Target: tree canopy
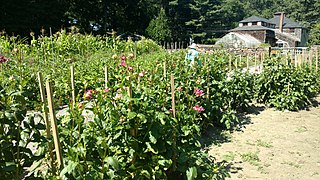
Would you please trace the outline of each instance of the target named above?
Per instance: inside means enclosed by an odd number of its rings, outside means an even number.
[[[294,1],[288,0],[184,0],[78,0],[35,0],[31,1],[19,0],[0,0],[1,11],[0,22],[0,30],[4,30],[7,34],[12,35],[12,34],[26,36],[32,31],[36,34],[40,34],[41,29],[48,31],[51,26],[53,31],[57,31],[61,28],[67,28],[71,26],[77,26],[82,33],[87,33],[104,34],[111,31],[122,33],[128,32],[155,37],[155,32],[161,30],[155,21],[160,15],[165,18],[167,30],[171,32],[164,39],[181,40],[188,40],[191,36],[197,42],[205,43],[212,42],[223,35],[230,29],[236,27],[239,21],[252,15],[255,15],[267,18],[271,18],[275,12],[280,11],[285,12],[287,16],[303,25],[312,32],[318,32],[312,28],[318,28],[317,24],[320,19],[320,0],[298,0]],[[156,41],[163,41],[163,39],[156,37]],[[159,14],[161,8],[164,14]],[[318,42],[313,39],[310,43]],[[151,27],[156,28],[151,31]]]

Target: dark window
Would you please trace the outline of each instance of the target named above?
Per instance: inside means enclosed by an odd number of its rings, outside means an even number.
[[[295,28],[289,28],[289,33],[295,33]]]
[[[248,23],[246,22],[242,24],[244,25],[242,26],[248,26]]]
[[[252,22],[252,25],[257,25],[257,22]]]

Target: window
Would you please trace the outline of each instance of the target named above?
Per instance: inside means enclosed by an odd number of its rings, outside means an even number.
[[[252,25],[257,25],[257,22],[252,22]]]
[[[249,23],[245,22],[244,21],[243,26],[248,26],[248,24]]]
[[[289,33],[295,33],[295,28],[289,28]]]

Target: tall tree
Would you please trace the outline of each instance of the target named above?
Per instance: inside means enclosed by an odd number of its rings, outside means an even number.
[[[169,41],[171,38],[171,31],[169,26],[167,17],[163,8],[161,8],[157,18],[151,20],[149,25],[147,29],[146,30],[147,35],[151,38],[162,44],[165,41]]]

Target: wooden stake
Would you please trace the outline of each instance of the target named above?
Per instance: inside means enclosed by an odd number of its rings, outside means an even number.
[[[39,82],[40,92],[42,104],[43,117],[46,125],[46,134],[48,141],[48,147],[50,155],[51,161],[51,165],[53,174],[55,175],[56,171],[56,168],[54,162],[55,161],[53,153],[53,147],[51,139],[50,124],[48,117],[48,110],[46,107],[46,102],[45,89],[43,85],[43,80],[42,73],[40,72],[38,72],[38,80]]]
[[[166,78],[166,62],[164,62],[163,64],[164,68],[163,66],[164,71],[164,75],[163,73],[164,78]]]
[[[318,48],[316,48],[316,71],[318,71],[318,55],[319,51],[318,53]]]
[[[257,68],[257,55],[255,51],[254,57],[255,69]]]
[[[173,117],[176,118],[175,103],[175,91],[174,80],[174,76],[175,75],[171,74],[171,87],[172,101],[172,109]]]
[[[71,74],[71,84],[72,98],[72,108],[76,107],[75,106],[75,100],[76,102],[75,97],[75,91],[74,76],[74,67],[72,66],[70,66]]]
[[[238,60],[239,59],[235,58],[235,68],[236,72],[238,68]]]
[[[55,148],[57,160],[58,160],[58,167],[62,169],[63,167],[63,159],[62,157],[60,143],[58,131],[56,119],[54,110],[53,97],[52,93],[51,84],[48,80],[46,83],[46,88],[48,99],[48,104],[50,117],[51,125],[53,136]]]
[[[229,72],[233,71],[232,70],[231,63],[231,58],[232,58],[230,54],[229,56]]]
[[[105,66],[105,89],[108,88],[108,66]]]
[[[248,53],[246,59],[247,71],[249,71],[249,57]]]

